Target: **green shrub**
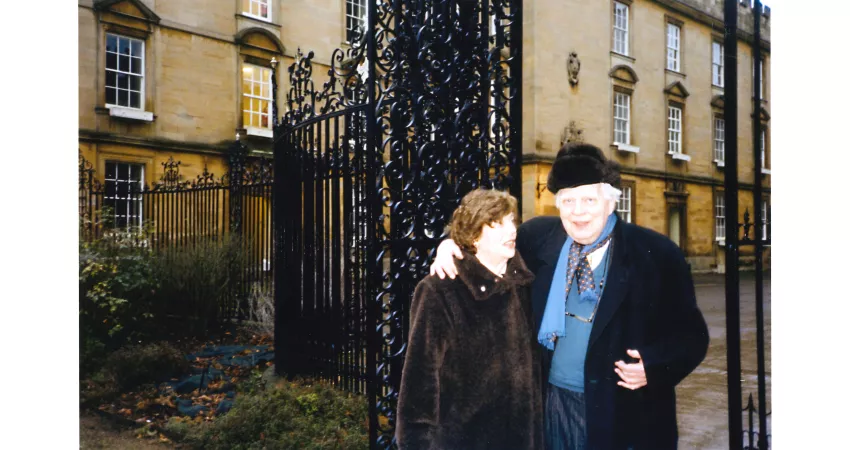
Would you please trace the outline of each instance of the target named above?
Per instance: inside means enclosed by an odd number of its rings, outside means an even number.
[[[130,389],[146,383],[154,383],[164,381],[176,376],[187,373],[189,369],[189,363],[181,352],[172,345],[166,342],[124,347],[114,352],[107,357],[103,370],[107,377],[114,379],[118,386],[123,389]]]
[[[146,244],[143,231],[139,229],[109,231],[101,238],[92,242],[81,241],[79,251],[79,311],[81,346],[81,357],[94,356],[90,351],[96,351],[101,343],[107,349],[113,349],[130,342],[135,342],[149,335],[155,313],[153,302],[158,286],[153,267],[153,254]]]
[[[211,422],[186,426],[190,422],[180,419],[168,424],[167,430],[182,438],[183,442],[196,448],[211,449],[343,449],[368,449],[368,408],[364,397],[345,392],[323,383],[314,383],[301,381],[289,382],[283,381],[265,391],[238,395],[234,407],[226,414]]]
[[[215,240],[205,240],[177,249],[168,249],[156,257],[156,277],[160,284],[158,294],[162,303],[169,313],[189,319],[190,332],[201,335],[219,322],[221,308],[231,304],[237,284],[241,281],[240,272],[245,260],[244,242],[239,238],[228,235]]]

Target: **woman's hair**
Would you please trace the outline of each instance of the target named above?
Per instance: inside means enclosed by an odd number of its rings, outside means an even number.
[[[463,197],[460,204],[453,213],[450,224],[450,238],[463,250],[475,252],[474,243],[481,235],[484,225],[489,225],[501,221],[512,212],[516,221],[517,211],[517,200],[506,192],[480,188],[470,192]]]

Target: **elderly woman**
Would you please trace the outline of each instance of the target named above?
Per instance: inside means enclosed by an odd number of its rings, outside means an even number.
[[[477,189],[465,196],[451,219],[451,237],[464,251],[464,258],[455,260],[459,275],[453,279],[428,276],[417,285],[411,305],[411,325],[398,405],[397,441],[401,449],[533,449],[542,447],[542,397],[540,391],[539,370],[534,353],[537,349],[531,315],[528,286],[534,278],[515,249],[517,200],[503,191]]]

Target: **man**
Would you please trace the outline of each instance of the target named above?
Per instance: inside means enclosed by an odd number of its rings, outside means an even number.
[[[536,277],[531,286],[532,307],[538,340],[545,348],[541,372],[549,391],[545,394],[546,442],[549,449],[676,449],[678,440],[674,387],[704,359],[708,345],[708,329],[696,302],[692,278],[682,252],[672,241],[656,232],[618,220],[615,211],[620,191],[612,186],[620,185],[619,165],[606,159],[598,147],[584,144],[567,144],[557,155],[547,181],[547,188],[554,194],[561,217],[535,217],[520,225],[515,246]],[[441,244],[431,271],[440,277],[456,275],[451,256],[462,257],[449,239]]]

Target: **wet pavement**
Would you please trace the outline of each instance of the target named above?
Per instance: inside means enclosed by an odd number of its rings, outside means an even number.
[[[724,276],[715,274],[694,276],[697,300],[708,325],[710,337],[710,343],[707,355],[703,363],[677,386],[677,408],[679,432],[679,449],[720,449],[729,448],[728,426],[726,329]],[[755,272],[742,272],[740,278],[740,296],[742,405],[746,407],[749,394],[753,396],[754,403],[758,408],[755,294]],[[770,314],[770,273],[765,273],[764,281],[765,360],[767,411],[771,412],[771,375],[770,362],[771,358],[770,333],[771,329]],[[748,428],[746,413],[742,413],[743,430]],[[754,427],[758,429],[758,414],[754,418]],[[767,419],[768,435],[770,432],[770,415]]]

